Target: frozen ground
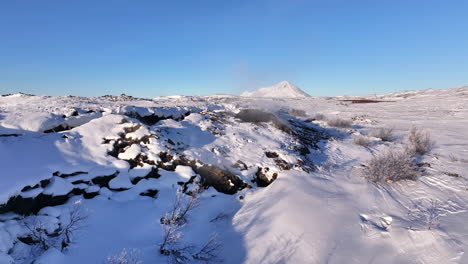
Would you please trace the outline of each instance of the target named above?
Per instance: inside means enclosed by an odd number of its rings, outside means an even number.
[[[170,261],[184,263],[205,263],[197,254],[216,233],[215,256],[210,256],[213,263],[468,263],[468,226],[465,221],[468,217],[468,87],[443,90],[430,90],[364,97],[385,102],[353,103],[356,97],[258,98],[229,96],[134,98],[126,96],[108,96],[93,98],[36,96],[17,94],[0,97],[0,205],[0,263],[110,263],[108,258],[131,255],[145,263],[163,263]],[[432,151],[416,158],[424,171],[418,180],[373,184],[363,177],[363,168],[372,157],[391,149],[403,149],[407,144],[408,131],[414,126],[428,130],[436,144]],[[161,220],[170,211],[178,197],[183,204],[190,200],[190,194],[196,194],[196,205],[176,227],[180,236],[174,244],[169,245],[170,256],[161,254],[160,247],[169,224]],[[64,248],[64,232],[74,211],[83,216]],[[338,118],[352,121],[352,127],[336,128],[329,126],[326,120],[309,120],[321,113],[329,120]],[[394,127],[396,141],[384,142],[372,136],[376,129]],[[354,137],[364,135],[371,143],[365,147],[354,144]],[[183,252],[177,259],[171,258],[176,252]]]

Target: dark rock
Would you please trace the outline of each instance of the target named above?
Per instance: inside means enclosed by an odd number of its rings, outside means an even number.
[[[145,179],[154,178],[156,179],[160,177],[161,176],[158,172],[158,171],[157,167],[152,167],[150,172],[144,177]]]
[[[258,167],[258,169],[253,180],[252,181],[257,184],[258,187],[266,187],[272,183],[277,177],[278,176],[277,173],[273,173],[271,181],[266,174],[269,170],[268,166],[264,168]]]
[[[61,205],[68,201],[68,200],[72,194],[71,191],[69,194],[57,196],[47,195],[42,193],[37,196],[33,198],[24,198],[20,196],[11,197],[6,204],[0,205],[0,214],[3,213],[12,212],[16,213],[20,215],[25,215],[36,214],[41,209],[45,207],[52,206]]]
[[[16,137],[21,136],[21,134],[0,134],[0,137]]]
[[[417,166],[420,167],[427,167],[431,168],[431,164],[427,163],[418,163]]]
[[[89,193],[85,192],[84,194],[83,192],[83,197],[86,199],[91,199],[100,194],[98,193],[100,192],[91,192]]]
[[[167,152],[162,152],[158,154],[160,155],[159,156],[162,162],[165,163],[172,161],[173,157],[172,155]]]
[[[45,179],[40,181],[40,185],[43,189],[44,188],[48,185],[50,184],[51,180],[52,179]]]
[[[280,159],[275,159],[275,162],[280,169],[283,170],[289,170],[291,169],[291,165],[284,160]]]
[[[242,171],[245,170],[249,169],[248,168],[248,167],[243,161],[239,160],[233,165],[232,166],[233,168],[237,168]]]
[[[90,181],[82,180],[76,180],[78,181],[73,181],[72,184],[75,185],[81,184],[85,184],[89,185],[90,183]]]
[[[39,241],[34,240],[31,236],[27,236],[23,237],[17,237],[19,241],[20,241],[25,244],[30,245],[37,244]]]
[[[75,172],[67,174],[66,173],[62,174],[58,171],[57,171],[53,173],[53,176],[57,176],[63,178],[65,178],[78,175],[83,174],[88,174],[88,172],[80,171]]]
[[[132,169],[138,166],[143,167],[145,163],[146,164],[155,165],[155,162],[152,160],[148,159],[148,158],[145,154],[139,153],[134,159],[126,160],[130,165],[131,170]]]
[[[201,177],[201,182],[203,186],[208,187],[212,186],[214,188],[219,192],[227,194],[234,194],[238,191],[248,187],[250,187],[238,177],[227,170],[224,170],[218,167],[210,165],[203,165],[195,170]]]
[[[109,182],[118,175],[119,172],[117,170],[114,174],[105,176],[98,176],[94,178],[91,180],[93,184],[100,186],[101,188],[104,187],[110,188],[109,187]]]
[[[151,197],[153,198],[157,198],[156,197],[158,193],[158,190],[156,189],[150,189],[148,190],[147,190],[143,192],[142,192],[138,195]]]
[[[72,129],[73,128],[69,126],[64,124],[62,124],[60,125],[55,127],[51,129],[46,130],[42,133],[53,133],[65,131]]]
[[[275,152],[265,152],[265,155],[269,158],[277,158],[280,156]]]
[[[135,132],[136,131],[140,128],[141,128],[141,125],[137,124],[137,125],[129,127],[125,127],[124,129],[124,133],[126,134]]]
[[[172,115],[168,116],[158,116],[154,114],[145,116],[141,116],[139,113],[133,112],[131,112],[124,114],[132,118],[134,118],[138,120],[144,124],[150,126],[152,126],[159,122],[159,121],[168,119],[172,119],[176,121],[181,121],[187,116],[191,113],[188,111],[183,115],[175,119]]]

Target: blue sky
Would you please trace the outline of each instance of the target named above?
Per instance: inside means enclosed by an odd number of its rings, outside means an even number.
[[[83,95],[88,96],[125,93],[136,96],[149,97],[160,95],[181,94],[188,95],[222,93],[235,94],[288,79],[312,95],[365,94],[429,88],[444,88],[468,85],[468,0],[433,1],[405,0],[369,1],[351,0],[259,0],[222,1],[218,0],[172,1],[145,0],[79,1],[16,1],[0,0],[0,93],[22,92],[55,95]]]

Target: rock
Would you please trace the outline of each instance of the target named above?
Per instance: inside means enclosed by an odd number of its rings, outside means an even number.
[[[276,179],[278,175],[277,173],[273,173],[271,177],[271,178],[267,176],[267,173],[270,171],[268,167],[263,168],[263,169],[260,167],[258,167],[258,169],[253,180],[252,181],[257,184],[258,187],[265,187],[271,184]]]
[[[265,152],[265,155],[269,158],[277,158],[280,156],[275,152]]]
[[[148,190],[147,190],[143,192],[142,192],[138,195],[151,197],[153,198],[157,198],[156,197],[158,193],[158,190],[156,189],[150,189]]]
[[[117,170],[114,174],[105,176],[98,176],[94,178],[91,180],[93,184],[95,184],[101,187],[101,188],[104,187],[108,188],[109,186],[109,182],[119,174],[119,173]]]

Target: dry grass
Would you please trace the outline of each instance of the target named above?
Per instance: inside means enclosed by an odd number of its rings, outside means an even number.
[[[348,128],[352,126],[352,121],[350,120],[338,118],[333,119],[329,120],[328,120],[327,124],[330,126],[340,128]]]
[[[371,134],[374,137],[379,138],[383,141],[390,142],[394,141],[396,138],[394,134],[394,128],[380,128],[376,130]]]
[[[353,138],[353,143],[360,146],[367,147],[368,147],[372,145],[372,141],[368,138],[364,136],[357,136]]]
[[[409,145],[407,150],[412,153],[422,155],[426,154],[431,151],[435,144],[435,142],[433,141],[429,132],[416,127],[412,127],[410,131],[408,138]]]
[[[416,180],[420,176],[420,172],[417,167],[415,161],[414,156],[406,151],[400,151],[390,150],[380,155],[376,156],[369,161],[365,170],[365,176],[371,181],[376,183],[389,181],[393,182],[401,180]]]

